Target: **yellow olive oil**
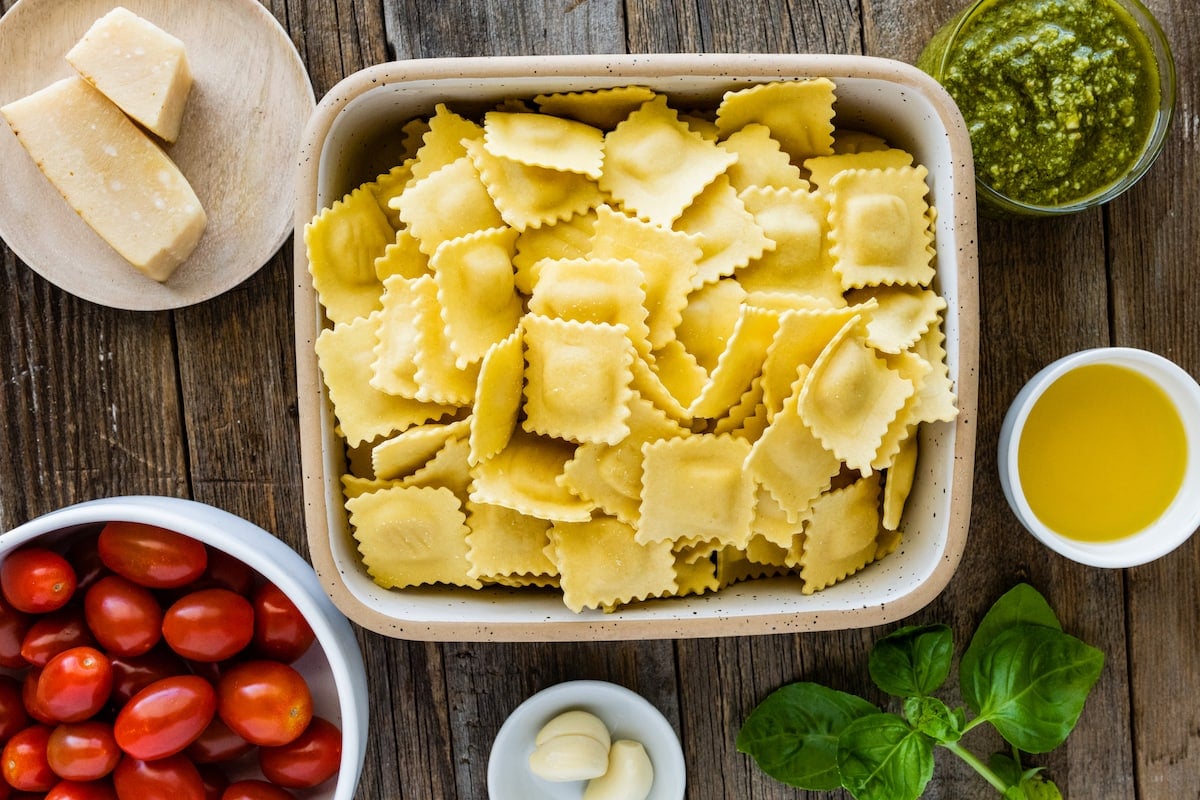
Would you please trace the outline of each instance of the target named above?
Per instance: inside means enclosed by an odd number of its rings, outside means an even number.
[[[1180,414],[1165,392],[1145,376],[1129,368],[1105,364],[1091,364],[1075,368],[1057,379],[1036,401],[1021,433],[1018,448],[1018,471],[1025,496],[1038,520],[1059,534],[1072,539],[1095,542],[1111,541],[1137,532],[1153,522],[1167,509],[1182,485],[1187,459],[1187,442]]]

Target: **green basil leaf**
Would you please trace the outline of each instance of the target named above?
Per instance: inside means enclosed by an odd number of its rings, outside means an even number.
[[[980,701],[971,688],[977,684],[974,675],[981,652],[988,647],[998,634],[1015,625],[1022,624],[1039,625],[1061,631],[1061,624],[1043,596],[1029,584],[1022,583],[1016,585],[997,600],[981,621],[959,663],[960,688],[966,705],[978,714],[980,707]]]
[[[951,669],[953,654],[953,633],[947,625],[933,625],[904,627],[877,641],[869,657],[869,671],[872,679],[881,690],[899,697],[928,696],[944,683]]]
[[[1024,797],[1028,800],[1063,800],[1061,792],[1055,784],[1038,774],[1033,774],[1028,776],[1021,782],[1020,787],[1024,792]]]
[[[1038,770],[1031,770],[1019,783],[1015,783],[1006,790],[1003,795],[1004,800],[1063,800],[1061,793],[1056,785],[1052,782],[1047,780],[1038,774]]]
[[[784,686],[766,697],[750,714],[739,732],[736,742],[737,750],[751,756],[763,771],[780,782],[799,788],[818,790],[829,790],[841,787],[837,764],[837,742],[842,731],[856,719],[879,713],[879,709],[862,698],[813,683],[801,682]]]
[[[960,739],[964,720],[960,711],[952,710],[940,699],[932,697],[911,697],[906,699],[904,706],[905,717],[912,726],[940,744],[955,742]]]
[[[1023,778],[1023,772],[1020,766],[1010,755],[1003,753],[995,753],[987,760],[988,767],[1004,782],[1012,786],[1017,786]]]
[[[933,743],[897,715],[880,713],[858,719],[848,725],[842,733],[838,746],[838,763],[842,784],[857,800],[915,800],[920,797],[932,776],[934,768]]]
[[[1010,787],[1003,795],[1006,800],[1058,800],[1062,800],[1061,795],[1056,785],[1042,775],[1043,767],[1035,767],[1022,770],[1021,765],[1011,755],[1004,753],[995,753],[988,760],[988,767],[1006,784]]]
[[[1007,741],[1018,749],[1032,753],[1043,753],[1058,747],[1075,726],[1084,704],[1103,667],[1104,657],[1100,651],[1061,631],[1039,625],[1019,624],[1000,632],[979,655],[979,660],[968,679],[971,692],[979,701],[979,716],[992,724]]]

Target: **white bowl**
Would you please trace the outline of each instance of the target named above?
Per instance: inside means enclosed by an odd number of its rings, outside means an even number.
[[[1168,359],[1144,350],[1120,347],[1106,347],[1081,351],[1062,358],[1045,367],[1026,383],[1013,400],[1002,425],[998,448],[998,465],[1001,484],[1007,501],[1023,526],[1039,540],[1059,554],[1085,565],[1113,568],[1131,567],[1152,561],[1176,549],[1200,527],[1200,385],[1183,369]],[[1148,378],[1165,392],[1179,412],[1187,440],[1187,458],[1183,482],[1174,500],[1156,521],[1135,534],[1108,542],[1086,542],[1060,535],[1037,518],[1024,493],[1018,471],[1018,449],[1024,426],[1035,403],[1054,382],[1073,369],[1088,364],[1110,364],[1132,369]]]
[[[365,754],[369,712],[363,659],[351,625],[324,593],[310,565],[279,538],[244,519],[217,508],[190,500],[153,496],[133,496],[101,499],[66,507],[34,519],[0,535],[0,561],[12,550],[38,539],[49,546],[66,539],[80,529],[111,521],[145,523],[181,533],[236,557],[276,585],[293,601],[312,627],[317,641],[293,666],[305,677],[313,693],[314,713],[338,725],[342,733],[342,760],[337,778],[307,791],[295,790],[300,800],[350,800],[355,795]]]
[[[431,113],[439,102],[472,114],[506,98],[638,84],[694,106],[714,108],[725,91],[767,81],[812,76],[831,77],[837,86],[836,124],[877,133],[911,152],[926,168],[936,215],[936,287],[947,301],[944,325],[948,366],[961,410],[955,422],[922,426],[916,478],[901,527],[907,535],[900,549],[849,579],[810,595],[802,595],[793,579],[749,580],[706,595],[633,604],[611,612],[573,613],[552,592],[434,587],[388,590],[376,585],[367,574],[350,533],[340,482],[346,455],[319,371],[313,343],[327,322],[310,280],[304,236],[295,236],[295,313],[298,392],[307,529],[312,563],[336,603],[354,622],[384,635],[419,640],[577,640],[663,638],[811,631],[877,625],[911,615],[941,593],[960,561],[969,520],[974,458],[978,333],[975,185],[969,138],[956,107],[938,83],[912,66],[888,59],[854,56],[758,54],[698,55],[667,54],[425,59],[378,65],[348,76],[322,99],[304,137],[298,174],[296,231],[302,230],[320,209],[396,164],[397,132],[405,121]]]
[[[537,733],[552,718],[568,710],[585,710],[600,718],[609,728],[613,740],[629,739],[641,742],[651,760],[654,771],[654,782],[647,800],[683,800],[686,782],[685,765],[678,738],[670,724],[656,707],[640,695],[622,686],[604,681],[579,680],[562,683],[545,689],[532,696],[515,709],[502,726],[493,744],[488,765],[488,789],[490,800],[577,800],[583,796],[586,782],[555,783],[543,780],[531,772],[528,765]]]

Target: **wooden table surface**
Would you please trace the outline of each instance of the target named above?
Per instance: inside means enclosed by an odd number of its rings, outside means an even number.
[[[993,599],[1020,580],[1043,591],[1069,630],[1107,653],[1106,667],[1075,731],[1061,750],[1041,759],[1069,799],[1200,798],[1200,537],[1147,567],[1110,572],[1076,565],[1051,553],[1022,530],[1005,504],[996,475],[995,441],[1006,406],[1024,381],[1052,359],[1089,346],[1127,345],[1159,352],[1200,377],[1200,173],[1196,139],[1200,32],[1191,0],[1147,0],[1172,41],[1180,78],[1177,116],[1164,153],[1144,182],[1102,210],[1040,223],[980,220],[981,356],[974,505],[965,556],[947,590],[907,622],[948,622],[962,644]],[[6,529],[63,505],[104,496],[145,493],[195,498],[243,515],[304,552],[292,319],[292,248],[289,242],[255,277],[215,300],[173,312],[120,312],[77,299],[40,278],[2,246],[0,365],[0,524]],[[370,743],[359,792],[360,798],[485,798],[488,749],[506,714],[528,695],[565,679],[592,678],[616,681],[642,693],[664,712],[680,735],[689,772],[689,799],[809,797],[770,780],[734,748],[735,733],[753,706],[779,685],[804,678],[871,695],[866,666],[870,643],[893,627],[839,632],[671,641],[559,644],[417,644],[360,632],[374,704]],[[439,0],[268,0],[266,4],[290,33],[309,71],[318,98],[351,71],[393,59],[445,56],[631,52],[858,52],[912,61],[930,35],[963,0]],[[943,753],[927,797],[960,799],[995,795],[974,773]]]

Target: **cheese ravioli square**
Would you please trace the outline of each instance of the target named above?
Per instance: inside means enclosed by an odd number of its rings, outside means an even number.
[[[524,430],[582,443],[616,444],[628,434],[629,402],[632,396],[632,364],[636,355],[626,326],[556,319],[530,313],[524,318],[527,366]]]
[[[665,439],[643,446],[643,484],[637,540],[644,543],[666,540],[717,540],[726,544],[745,545],[754,513],[755,489],[753,481],[745,466],[751,447],[750,442],[727,435],[698,434],[689,437]]]

